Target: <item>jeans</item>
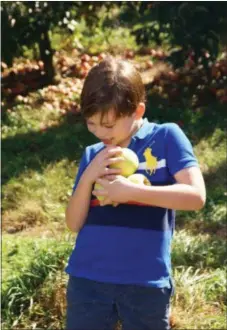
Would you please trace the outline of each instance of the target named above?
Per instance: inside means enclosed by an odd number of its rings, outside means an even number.
[[[81,278],[70,276],[67,288],[67,302],[66,325],[66,330],[114,330],[118,319],[122,324],[122,330],[170,330],[169,319],[169,312],[170,300],[172,289],[164,288],[145,287],[136,285],[127,285],[103,283]]]

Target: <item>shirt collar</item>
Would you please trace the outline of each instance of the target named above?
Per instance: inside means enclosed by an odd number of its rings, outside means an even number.
[[[152,126],[152,130],[154,125],[154,124],[149,123],[146,117],[145,119],[144,117],[143,122],[143,123],[139,130],[132,136],[132,139],[138,138],[139,139],[144,139],[146,136],[148,132],[148,128],[150,132],[151,124]]]

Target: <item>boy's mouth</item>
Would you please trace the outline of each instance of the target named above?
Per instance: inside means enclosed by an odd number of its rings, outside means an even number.
[[[103,142],[105,144],[112,144],[113,139],[102,139],[101,142]]]

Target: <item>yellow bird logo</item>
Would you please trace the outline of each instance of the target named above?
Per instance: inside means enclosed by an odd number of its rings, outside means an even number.
[[[158,164],[157,157],[154,157],[152,154],[152,150],[151,148],[147,148],[144,152],[143,154],[145,158],[146,162],[146,172],[149,173],[149,171],[151,176],[154,172],[155,174],[156,169]]]

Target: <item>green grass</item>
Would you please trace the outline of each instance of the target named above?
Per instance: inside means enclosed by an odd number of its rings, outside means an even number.
[[[67,258],[73,246],[73,241],[69,240],[69,235],[65,234],[65,237],[59,237],[60,240],[52,239],[42,239],[38,238],[34,239],[26,237],[15,237],[8,235],[4,235],[2,247],[3,257],[3,262],[2,267],[3,271],[2,275],[3,279],[2,286],[2,294],[3,328],[8,326],[10,328],[14,322],[18,320],[23,315],[24,311],[30,308],[37,293],[47,277],[52,279],[52,284],[56,276],[57,271],[64,268],[66,263]]]
[[[206,269],[180,266],[174,268],[174,276],[176,288],[176,292],[172,299],[173,313],[176,324],[175,329],[226,329],[226,268],[218,268],[209,272]]]
[[[222,239],[209,234],[201,234],[193,235],[185,230],[178,230],[175,234],[174,239],[172,245],[172,261],[174,266],[189,266],[195,267],[199,269],[215,269],[221,266],[227,266],[227,261],[226,257],[227,251],[226,242]]]
[[[28,170],[21,174],[19,179],[13,177],[3,189],[4,195],[2,203],[3,208],[5,211],[5,221],[10,222],[15,212],[20,216],[20,222],[24,216],[24,219],[28,217],[26,210],[33,209],[34,213],[38,213],[39,209],[43,216],[43,222],[52,221],[64,221],[65,206],[69,196],[71,195],[71,191],[70,186],[76,174],[75,166],[74,162],[63,159],[64,160],[47,165],[43,172],[39,172],[34,170]],[[16,221],[15,217],[13,223],[15,224]]]
[[[43,328],[54,329],[55,325],[61,326],[65,316],[65,290],[67,278],[63,271],[69,254],[73,246],[73,236],[65,232],[56,239],[30,239],[26,237],[15,237],[8,235],[4,235],[3,244],[3,275],[2,292],[3,314],[3,330],[13,325],[15,329],[19,326],[28,327],[31,321]],[[209,255],[220,255],[220,248],[216,250],[214,245],[209,244],[208,237],[201,235],[197,238],[189,235],[185,232],[177,232],[173,248],[173,274],[176,288],[176,292],[172,299],[173,312],[178,316],[176,320],[176,328],[181,329],[182,321],[178,315],[187,315],[185,329],[191,329],[197,315],[196,325],[193,329],[211,328],[216,329],[224,329],[225,313],[225,305],[226,271],[224,267],[220,268],[224,259],[223,251],[223,260],[216,260],[212,265],[209,261]],[[212,316],[211,311],[216,311],[218,318]],[[206,320],[200,317],[206,314]],[[223,242],[221,249],[225,250]],[[203,260],[207,260],[206,265]]]
[[[37,291],[34,297],[33,302],[29,309],[24,312],[20,319],[15,322],[14,328],[27,328],[30,323],[37,328],[36,329],[65,329],[65,321],[66,299],[66,286],[68,277],[64,271],[58,271],[54,274],[48,274],[43,284]],[[52,284],[54,280],[55,285]]]
[[[207,195],[207,199],[205,207],[201,210],[197,212],[178,212],[178,224],[190,229],[195,233],[199,230],[211,233],[219,233],[222,237],[226,236],[226,212],[227,214],[226,195],[227,180],[226,173],[226,132],[218,128],[208,137],[204,137],[193,147],[200,164],[201,169],[203,173],[206,185]]]

